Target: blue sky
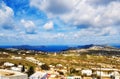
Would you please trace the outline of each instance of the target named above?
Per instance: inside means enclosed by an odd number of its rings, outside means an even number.
[[[120,0],[0,0],[0,45],[76,45],[95,44],[120,44]]]

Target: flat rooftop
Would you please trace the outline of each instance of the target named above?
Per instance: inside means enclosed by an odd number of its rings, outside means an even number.
[[[18,72],[10,70],[0,69],[0,76],[16,76],[23,75],[27,75],[19,72]]]
[[[92,68],[92,70],[96,70],[107,71],[119,71],[119,69],[109,68]]]
[[[15,74],[13,73],[3,71],[0,71],[0,76],[11,76]]]

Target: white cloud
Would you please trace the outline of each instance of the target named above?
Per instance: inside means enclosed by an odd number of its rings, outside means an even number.
[[[111,35],[116,35],[120,34],[119,31],[120,30],[112,27],[107,27],[105,28],[101,31],[102,36],[103,35],[108,35],[113,36]]]
[[[120,43],[120,39],[119,41],[120,35],[120,31],[119,33],[120,27],[120,19],[119,15],[120,11],[120,4],[119,0],[30,0],[30,6],[33,7],[37,8],[45,13],[48,17],[49,22],[47,22],[44,26],[44,22],[39,22],[44,18],[42,18],[38,21],[34,19],[34,22],[30,20],[21,19],[21,21],[22,22],[18,23],[18,17],[20,16],[15,16],[16,20],[17,18],[16,25],[18,30],[13,30],[9,32],[10,31],[2,30],[5,29],[10,29],[14,27],[13,20],[14,22],[13,16],[14,18],[14,11],[4,3],[0,3],[0,28],[1,32],[0,35],[1,45],[4,41],[7,44],[14,44],[12,43],[21,44],[79,44],[84,43],[82,44],[91,43]],[[58,26],[59,27],[54,27],[54,22],[56,26],[57,24]],[[43,25],[43,27],[36,27],[37,24],[37,26],[41,26]],[[29,18],[31,16],[25,16]],[[76,27],[80,29],[78,29],[76,31]],[[47,30],[47,32],[42,30]],[[48,30],[52,30],[53,31],[48,31]],[[24,28],[21,27],[23,26]],[[37,34],[36,32],[37,30]]]
[[[36,33],[36,29],[35,25],[32,21],[28,20],[26,20],[22,19],[21,22],[25,28],[26,29],[26,33],[31,34],[32,34]]]
[[[38,8],[42,10],[44,10],[44,12],[48,12],[58,14],[69,13],[67,12],[71,11],[72,7],[73,9],[74,4],[72,4],[76,1],[72,0],[71,1],[67,0],[59,0],[61,1],[57,0],[30,0],[30,5]],[[54,5],[53,6],[53,4],[54,4]],[[70,4],[72,5],[69,5]]]
[[[52,21],[51,21],[47,23],[42,27],[46,30],[52,30],[54,27],[54,25]]]
[[[4,29],[13,29],[14,27],[13,20],[14,12],[10,7],[6,6],[7,5],[3,2],[1,2],[0,5],[0,26]]]
[[[97,8],[87,4],[86,2],[81,2],[75,7],[74,11],[66,15],[66,14],[62,16],[61,15],[61,19],[62,19],[67,22],[67,23],[72,22],[73,25],[85,25],[83,24],[87,25],[86,24],[90,26],[97,27],[104,27],[113,25],[117,24],[120,20],[120,17],[118,17],[120,12],[119,7],[120,9],[120,3],[118,2],[113,2],[106,6],[101,6],[97,7]]]
[[[108,36],[112,36],[119,35],[120,34],[119,29],[112,27],[108,26],[110,27],[100,28],[95,28],[91,27],[86,29],[80,29],[82,30],[75,32],[77,33],[74,33],[70,34],[74,36],[72,37],[78,38],[83,37],[87,37],[91,36],[92,38],[92,36],[97,38],[103,36],[103,37]]]
[[[103,6],[107,5],[112,2],[118,1],[120,0],[87,0],[85,1],[92,5],[98,6],[99,4],[100,6],[103,5]]]
[[[80,28],[92,28],[92,26],[94,30],[94,28],[103,29],[109,27],[113,27],[111,28],[116,29],[117,26],[120,26],[120,19],[119,15],[120,11],[120,1],[118,0],[70,0],[72,1],[66,0],[60,0],[60,2],[57,0],[30,0],[30,5],[35,7],[43,11],[47,14],[49,18],[54,18],[58,17],[64,21],[65,23],[70,24],[72,25],[70,26],[76,26]],[[116,31],[115,33],[117,33]]]

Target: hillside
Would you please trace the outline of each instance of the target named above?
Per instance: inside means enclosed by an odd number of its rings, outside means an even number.
[[[103,68],[104,67],[112,68],[114,67],[120,69],[120,59],[119,55],[120,55],[119,51],[120,49],[115,48],[107,46],[108,47],[102,46],[94,46],[96,45],[92,46],[88,48],[77,49],[65,51],[63,51],[60,53],[47,53],[38,51],[28,50],[22,50],[13,48],[1,49],[0,50],[0,56],[1,60],[0,62],[4,62],[8,61],[16,64],[21,63],[27,66],[30,66],[31,64],[35,65],[34,64],[26,61],[24,62],[22,62],[23,60],[20,61],[12,59],[12,57],[22,57],[20,58],[25,59],[27,57],[33,57],[41,62],[45,63],[49,65],[53,65],[62,64],[62,65],[67,67],[68,65],[71,68],[92,68],[99,67],[101,63]]]
[[[113,47],[109,46],[95,45],[90,45],[85,48],[81,48],[73,49],[69,50],[70,52],[82,54],[96,55],[101,55],[112,56],[110,55],[114,56],[112,55],[116,56],[120,56],[120,49],[118,48]]]
[[[91,44],[89,45],[75,46],[31,46],[27,45],[17,46],[5,46],[1,48],[0,46],[0,51],[10,52],[13,53],[17,53],[15,54],[20,53],[26,53],[26,52],[30,54],[37,53],[56,53],[54,52],[61,53],[65,53],[69,52],[70,53],[74,53],[74,54],[76,53],[82,55],[82,54],[85,55],[87,54],[92,55],[98,55],[113,56],[120,56],[120,50],[119,48],[111,47],[113,46],[101,45],[95,45]]]

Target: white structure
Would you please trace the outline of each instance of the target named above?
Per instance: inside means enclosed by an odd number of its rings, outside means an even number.
[[[18,65],[18,68],[22,68],[24,66],[22,65]]]
[[[66,77],[66,79],[74,79],[74,77],[70,76],[72,77]]]
[[[31,62],[36,63],[36,64],[40,62],[33,57],[26,57],[26,61],[27,60]]]
[[[16,59],[21,60],[23,58],[21,57],[12,56],[12,59]]]
[[[91,76],[92,74],[92,70],[81,70],[82,75],[85,74],[87,76]]]
[[[29,79],[47,79],[47,73],[38,71],[36,72],[29,77]]]
[[[3,54],[7,54],[9,53],[3,52]]]
[[[21,71],[23,67],[23,65],[18,65],[17,67],[13,66],[10,68],[11,70],[21,72]]]
[[[14,64],[9,62],[5,62],[4,65],[5,66],[10,66],[8,67],[14,66]]]
[[[26,57],[26,60],[36,64],[40,66],[44,64],[44,63],[41,62],[33,57]]]
[[[118,69],[108,68],[92,68],[93,71],[94,69],[94,74],[96,74],[98,76],[103,77],[107,77],[111,78],[112,76],[112,79],[120,79],[120,73],[118,72],[119,70]]]
[[[116,71],[115,71],[111,73],[112,78],[115,79],[120,79],[120,73],[119,73]]]
[[[22,73],[9,70],[6,70],[0,69],[0,79],[28,79],[28,78],[27,74],[24,74]]]
[[[11,70],[21,72],[21,69],[23,68],[17,67],[11,67]]]

